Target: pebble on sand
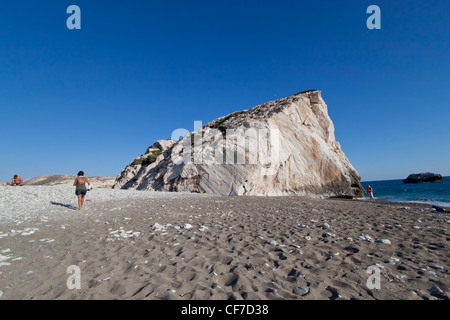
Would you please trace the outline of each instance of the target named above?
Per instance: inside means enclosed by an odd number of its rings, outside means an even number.
[[[379,239],[375,240],[376,243],[391,244],[391,241],[387,239]]]
[[[299,286],[298,289],[304,292],[305,292],[305,294],[309,293],[308,289],[302,286]]]
[[[437,298],[441,298],[442,299],[448,300],[449,298],[438,286],[434,286],[428,290],[430,294],[431,295]]]

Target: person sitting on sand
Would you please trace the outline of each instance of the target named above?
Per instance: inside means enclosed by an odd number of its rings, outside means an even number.
[[[20,186],[24,185],[24,181],[23,180],[20,176],[16,175],[14,175],[14,176],[11,183],[7,183],[8,186]]]
[[[75,193],[78,198],[79,210],[83,210],[82,209],[84,203],[84,199],[86,195],[87,191],[86,182],[90,187],[90,183],[86,177],[84,177],[84,172],[80,170],[77,177],[74,182],[73,186],[77,186],[76,187]]]
[[[370,197],[370,199],[371,201],[375,201],[373,194],[373,189],[369,184],[368,187],[368,193]]]

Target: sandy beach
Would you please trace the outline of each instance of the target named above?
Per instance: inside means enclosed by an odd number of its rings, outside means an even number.
[[[193,300],[279,300],[314,300],[355,299],[408,300],[449,299],[449,264],[450,216],[433,212],[429,205],[384,203],[350,200],[324,200],[302,197],[225,197],[202,194],[149,192],[93,188],[88,194],[84,210],[78,211],[74,188],[66,186],[25,186],[21,187],[0,187],[0,300],[106,299]],[[68,286],[74,265],[80,272],[79,289]]]

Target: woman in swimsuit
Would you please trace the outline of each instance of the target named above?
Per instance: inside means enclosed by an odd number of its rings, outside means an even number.
[[[86,183],[90,186],[90,183],[86,177],[84,177],[84,173],[85,172],[81,171],[78,173],[78,177],[75,180],[73,186],[77,186],[76,187],[75,193],[78,198],[79,210],[81,210],[83,206],[85,197],[87,192]]]
[[[243,195],[246,196],[248,192],[248,183],[247,185],[248,180],[245,180],[244,185],[243,184],[244,191]]]

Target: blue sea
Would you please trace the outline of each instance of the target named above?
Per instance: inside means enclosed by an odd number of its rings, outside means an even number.
[[[361,182],[366,191],[368,185],[372,186],[375,200],[386,201],[399,202],[422,203],[431,205],[435,205],[443,207],[450,207],[450,177],[443,177],[445,178],[438,182],[427,183],[407,184],[403,183],[403,179],[397,180],[367,181]],[[368,200],[369,198],[368,194],[366,194],[363,200]]]

